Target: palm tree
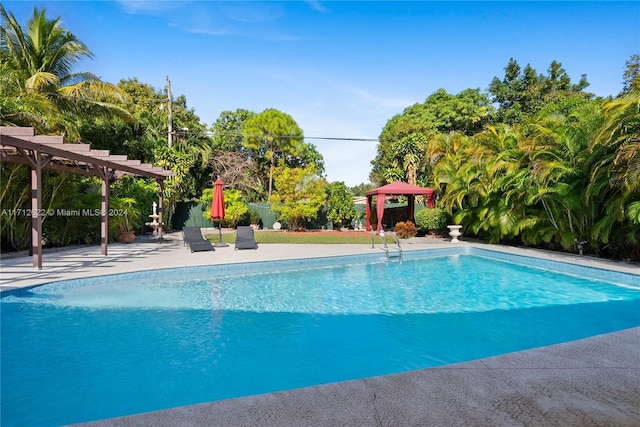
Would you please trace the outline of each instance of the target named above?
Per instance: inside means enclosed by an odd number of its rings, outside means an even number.
[[[615,171],[616,177],[630,192],[640,190],[640,89],[624,97],[608,102],[604,107],[608,122],[602,133],[603,141],[607,146],[617,146],[617,151],[614,163],[617,167]]]
[[[66,134],[71,140],[78,140],[77,116],[84,114],[117,114],[123,117],[129,117],[127,112],[113,103],[123,100],[123,93],[114,85],[103,82],[91,73],[83,72],[72,72],[72,68],[80,59],[93,57],[90,50],[70,32],[62,27],[60,17],[52,20],[46,18],[45,11],[35,8],[26,28],[22,28],[13,15],[0,4],[0,15],[2,22],[0,29],[0,67],[3,83],[0,95],[4,107],[0,113],[0,122],[7,124],[31,125],[41,132]]]
[[[599,160],[594,166],[588,191],[600,205],[605,207],[602,216],[595,225],[592,234],[594,238],[612,247],[617,245],[626,257],[640,258],[640,246],[638,242],[640,237],[640,91],[633,91],[624,96],[609,102],[604,105],[606,123],[601,132],[592,142],[591,151],[599,153]]]
[[[598,104],[593,102],[584,102],[566,115],[556,111],[539,115],[528,122],[527,136],[520,146],[529,159],[530,177],[533,184],[531,191],[527,196],[527,203],[539,206],[544,220],[539,224],[538,237],[544,236],[544,240],[552,239],[566,249],[574,247],[577,241],[589,241],[593,223],[598,218],[599,206],[592,202],[585,191],[589,183],[589,173],[596,158],[589,146],[594,134],[602,124],[602,115]],[[529,243],[538,243],[535,239]],[[590,243],[595,246],[595,242]]]
[[[397,141],[392,146],[396,157],[402,159],[402,165],[405,172],[405,177],[408,183],[412,185],[417,185],[417,174],[419,169],[424,161],[424,156],[427,146],[427,141],[425,135],[421,133],[412,133]]]
[[[465,229],[475,234],[482,235],[492,242],[516,236],[526,224],[527,217],[523,212],[525,205],[515,196],[520,194],[514,187],[516,180],[512,179],[521,169],[522,157],[518,149],[519,134],[517,130],[505,125],[489,126],[483,131],[471,138],[457,139],[450,149],[436,165],[434,171],[436,185],[440,187],[446,184],[446,189],[440,201],[443,208],[454,215],[454,220],[463,225]]]
[[[72,69],[80,59],[92,57],[90,50],[72,34],[62,27],[60,19],[48,20],[44,12],[35,9],[25,28],[21,27],[13,15],[0,4],[0,121],[0,125],[19,126],[31,126],[40,134],[61,134],[71,141],[80,141],[79,125],[83,118],[115,114],[122,119],[129,119],[131,115],[113,103],[122,100],[123,96],[116,86],[101,81],[91,73],[73,73]],[[28,177],[22,165],[3,165],[2,188],[8,190],[2,192],[0,202],[10,201],[12,206],[24,206],[23,189],[28,187]],[[21,218],[8,218],[6,223],[2,221],[1,233],[3,238],[8,237],[14,248],[21,249],[28,241],[30,235],[28,231],[29,223]],[[49,184],[63,181],[63,177],[44,178],[43,183],[43,200],[54,200],[54,186]],[[77,188],[80,178],[75,177],[65,182],[65,191],[71,195]]]

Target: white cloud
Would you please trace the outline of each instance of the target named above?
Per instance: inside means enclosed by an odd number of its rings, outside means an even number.
[[[344,91],[355,96],[366,103],[379,107],[394,108],[405,108],[415,102],[406,98],[394,97],[387,97],[374,94],[360,87],[345,85],[341,85],[340,88]]]
[[[309,5],[310,8],[318,12],[324,13],[331,12],[329,11],[331,10],[319,2],[321,1],[313,0],[308,0],[304,1]]]
[[[224,15],[226,19],[245,24],[253,24],[271,22],[276,21],[283,17],[284,13],[281,6],[277,3],[249,2],[251,3],[239,2],[228,3],[224,2],[220,10]]]
[[[144,15],[159,16],[170,10],[175,10],[181,7],[184,2],[178,1],[139,0],[117,0],[118,3],[126,13],[138,15]]]

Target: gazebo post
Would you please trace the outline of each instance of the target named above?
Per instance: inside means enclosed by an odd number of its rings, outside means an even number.
[[[365,227],[366,231],[371,231],[371,212],[372,196],[367,194],[366,199],[365,212],[366,220]]]
[[[411,194],[412,195],[408,195],[407,200],[408,200],[407,207],[408,213],[407,211],[408,217],[408,219],[414,223],[415,224],[414,212],[415,210],[415,195]]]
[[[377,224],[377,231],[382,231],[383,229],[382,222],[384,214],[386,194],[379,194],[375,197],[377,197],[376,202]]]
[[[436,192],[432,189],[427,189],[426,196],[427,202],[427,206],[429,209],[433,209],[435,204],[434,197],[434,193]]]

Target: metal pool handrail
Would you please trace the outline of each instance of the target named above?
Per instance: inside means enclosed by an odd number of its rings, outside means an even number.
[[[371,235],[372,239],[372,244],[371,248],[374,249],[375,247],[375,239],[376,235],[379,237],[382,245],[381,249],[385,252],[387,258],[390,258],[390,250],[395,250],[401,260],[403,253],[400,242],[394,232],[390,232],[388,233],[392,238],[394,242],[395,246],[389,246],[386,240],[384,231],[380,231],[373,231]]]

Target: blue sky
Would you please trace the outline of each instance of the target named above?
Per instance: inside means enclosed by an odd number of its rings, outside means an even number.
[[[528,62],[539,72],[545,72],[552,60],[560,61],[575,83],[585,73],[591,85],[588,90],[602,97],[620,93],[625,63],[634,53],[640,53],[640,2],[548,2],[526,1],[475,2],[285,1],[151,1],[3,1],[4,6],[24,25],[35,6],[46,9],[50,18],[61,16],[64,25],[91,49],[95,58],[80,64],[79,70],[91,72],[114,84],[123,78],[135,78],[158,89],[164,88],[166,76],[171,79],[173,96],[186,95],[188,108],[193,108],[203,123],[212,124],[222,111],[242,108],[257,112],[274,107],[293,116],[307,137],[377,138],[388,119],[441,88],[453,94],[468,88],[486,89],[494,76],[502,78],[509,58],[513,57],[524,67]],[[376,141],[332,141],[308,139],[324,157],[329,181],[344,181],[349,187],[369,180],[370,162],[376,155]]]

